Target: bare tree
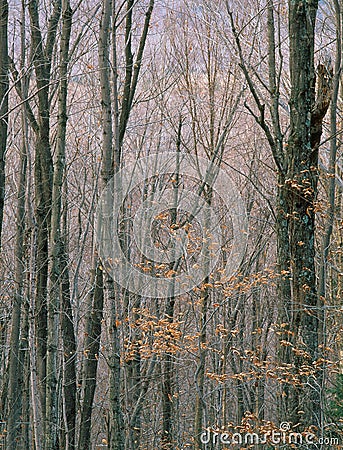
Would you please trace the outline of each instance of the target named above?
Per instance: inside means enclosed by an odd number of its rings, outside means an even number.
[[[1,235],[2,229],[5,194],[5,159],[7,139],[8,107],[8,93],[9,87],[8,70],[9,66],[8,57],[8,1],[2,1],[0,5],[0,56],[1,66],[0,75],[0,97],[1,101],[0,106],[0,249],[1,247]]]
[[[123,142],[137,86],[145,48],[154,1],[149,1],[140,37],[138,41],[136,59],[133,55],[132,45],[133,15],[136,6],[132,0],[125,1],[118,5],[114,2],[105,0],[103,4],[100,31],[99,53],[102,109],[102,187],[104,188],[120,165]],[[120,344],[117,328],[118,318],[114,285],[111,277],[107,275],[105,281],[101,272],[100,261],[95,258],[96,285],[94,291],[93,308],[88,320],[88,329],[98,334],[91,336],[95,352],[99,347],[99,343],[101,332],[101,325],[95,323],[93,319],[100,319],[104,316],[102,311],[104,298],[102,291],[105,287],[108,297],[108,336],[110,347],[110,354],[108,358],[110,375],[110,418],[109,441],[110,448],[123,450],[125,441],[124,432],[124,421],[121,403],[121,377]],[[96,382],[97,358],[93,353],[88,353],[84,373],[85,379],[83,412],[89,423]],[[125,24],[125,45],[124,50],[125,72],[121,102],[119,98],[119,84],[118,75],[119,69],[117,51],[117,30],[123,19]],[[82,421],[79,448],[87,448],[90,444],[89,426]],[[110,58],[110,27],[112,27],[112,58]],[[124,7],[125,17],[120,19],[120,13]],[[111,72],[113,79],[113,90],[110,86]],[[86,370],[91,370],[91,375]]]
[[[28,141],[28,123],[24,105],[21,106],[21,116],[22,136],[20,160],[20,168],[17,211],[17,224],[15,254],[16,268],[15,273],[16,287],[11,328],[10,353],[8,367],[8,429],[7,444],[14,449],[29,443],[21,440],[21,431],[20,420],[23,410],[23,377],[27,374],[24,374],[20,337],[25,339],[24,332],[24,328],[22,324],[22,313],[25,295],[24,282],[24,276],[27,265],[26,260],[27,256],[24,243],[25,235],[27,227],[26,218],[26,199],[27,177]],[[22,7],[21,26],[21,44],[23,49],[25,37],[25,26],[24,7]],[[23,94],[27,97],[27,80],[22,80],[22,86]],[[25,51],[22,51],[20,64],[22,68],[25,67]]]
[[[315,27],[318,3],[306,4],[299,2],[290,3],[288,20],[289,28],[289,64],[291,89],[289,102],[290,106],[289,135],[285,144],[279,117],[279,81],[276,70],[275,48],[275,34],[272,2],[268,2],[269,80],[269,91],[271,95],[271,109],[272,129],[268,125],[265,114],[265,106],[259,95],[244,59],[239,35],[230,11],[231,24],[239,53],[243,71],[258,110],[257,115],[251,111],[257,122],[263,129],[272,151],[279,176],[278,180],[277,219],[278,260],[281,274],[291,274],[290,278],[282,277],[279,286],[281,305],[281,319],[286,318],[285,323],[289,323],[290,340],[293,351],[289,348],[280,353],[282,358],[281,364],[294,363],[300,387],[286,388],[287,407],[282,411],[292,423],[319,424],[321,414],[320,409],[317,379],[318,374],[312,371],[303,375],[304,368],[317,360],[319,353],[318,338],[321,305],[316,286],[315,265],[315,204],[317,196],[318,172],[318,149],[322,132],[322,123],[331,99],[331,72],[321,65],[318,69],[318,92],[315,96],[315,82],[316,76],[314,61]],[[301,418],[298,414],[298,410],[305,410]]]
[[[34,1],[29,4],[33,60],[35,71],[38,102],[38,120],[30,115],[30,123],[36,135],[35,156],[35,200],[37,227],[37,279],[35,305],[36,315],[37,372],[40,385],[42,412],[44,418],[46,413],[46,385],[47,327],[47,294],[48,272],[48,248],[51,219],[51,211],[53,168],[50,139],[50,88],[51,66],[58,24],[61,12],[61,2],[55,2],[53,11],[50,18],[45,47],[40,27],[38,2]],[[50,441],[47,434],[46,442]]]
[[[76,385],[75,362],[75,338],[73,328],[72,313],[69,300],[68,279],[65,274],[67,267],[67,258],[65,254],[64,241],[62,234],[61,216],[63,192],[63,180],[65,173],[65,157],[67,114],[68,72],[69,49],[72,20],[72,11],[68,0],[64,0],[61,5],[62,11],[62,22],[60,56],[58,107],[58,114],[57,137],[51,198],[50,254],[48,320],[47,352],[47,377],[46,408],[46,449],[58,449],[59,403],[57,386],[58,380],[58,352],[60,337],[61,306],[66,309],[62,309],[63,325],[64,358],[66,366],[64,384],[64,399],[66,419],[66,446],[69,450],[74,448],[75,437]]]

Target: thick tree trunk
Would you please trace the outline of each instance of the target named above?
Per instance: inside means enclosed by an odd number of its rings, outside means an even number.
[[[294,355],[296,368],[301,384],[296,390],[296,400],[293,408],[288,412],[291,422],[301,423],[305,426],[319,425],[320,411],[320,396],[318,395],[316,381],[317,375],[314,371],[313,364],[318,357],[318,301],[315,270],[315,204],[317,193],[318,171],[318,146],[317,137],[313,137],[315,97],[314,36],[318,1],[304,2],[299,0],[289,2],[290,69],[291,90],[290,103],[290,132],[287,153],[287,173],[284,187],[290,216],[289,225],[290,263],[292,279],[292,330],[294,334]]]

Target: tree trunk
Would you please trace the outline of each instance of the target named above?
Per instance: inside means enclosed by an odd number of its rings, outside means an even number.
[[[33,0],[29,4],[29,11],[31,26],[31,42],[34,49],[34,63],[38,102],[38,118],[34,128],[36,135],[35,158],[35,209],[37,225],[37,249],[36,262],[37,278],[35,300],[35,316],[36,320],[35,331],[36,342],[37,372],[43,417],[46,417],[45,411],[46,393],[46,364],[48,331],[47,302],[47,296],[49,244],[49,235],[51,219],[52,188],[53,180],[53,164],[50,143],[50,109],[49,86],[52,56],[61,9],[61,1],[56,1],[49,22],[45,48],[43,48],[43,39],[39,22],[39,11],[37,1]],[[50,436],[46,435],[46,442],[50,441]],[[50,377],[55,375],[49,373]]]
[[[197,369],[195,375],[196,390],[195,397],[195,415],[194,424],[195,446],[195,450],[201,450],[205,447],[201,440],[201,435],[203,431],[204,407],[204,388],[206,357],[207,350],[206,349],[206,325],[209,296],[208,289],[206,288],[204,293],[201,298],[201,308],[199,326],[199,352]],[[204,279],[204,283],[209,283],[209,278]]]
[[[174,448],[173,423],[173,394],[174,392],[173,355],[166,352],[162,362],[162,450],[171,450]],[[167,299],[166,313],[166,318],[171,324],[174,319],[174,312],[175,298],[171,297]],[[176,224],[176,221],[172,222]]]
[[[61,47],[60,52],[60,66],[59,75],[60,79],[58,103],[58,121],[56,153],[54,167],[53,183],[51,207],[50,253],[49,294],[48,317],[48,340],[47,363],[47,386],[46,409],[46,423],[48,424],[46,444],[47,450],[54,450],[58,448],[58,424],[59,416],[58,411],[59,405],[57,393],[57,378],[59,335],[60,325],[60,297],[63,291],[59,287],[62,282],[62,273],[66,268],[62,263],[66,264],[65,256],[62,261],[63,254],[61,232],[61,215],[63,188],[63,178],[65,171],[65,156],[67,113],[67,79],[72,13],[68,0],[64,0],[63,3]],[[68,404],[72,401],[73,395],[68,400]]]
[[[62,269],[61,278],[61,299],[62,319],[61,324],[63,345],[64,365],[63,388],[64,405],[65,411],[66,422],[65,426],[66,430],[66,440],[68,450],[73,450],[75,446],[76,405],[76,342],[73,318],[73,312],[70,297],[70,287],[68,265],[68,260],[65,242],[62,242],[61,253],[61,265]]]
[[[95,261],[96,270],[93,271],[92,281],[93,289],[89,296],[91,305],[89,309],[90,313],[87,321],[86,336],[86,340],[83,352],[85,356],[82,378],[83,380],[83,398],[80,421],[80,431],[78,445],[78,450],[89,450],[91,447],[91,424],[93,403],[96,386],[99,349],[100,349],[101,327],[103,316],[103,273],[99,266],[98,261]]]
[[[25,260],[24,241],[26,225],[25,209],[26,187],[27,153],[27,122],[24,111],[22,111],[22,122],[23,136],[20,168],[17,213],[17,229],[16,234],[15,257],[16,264],[15,271],[16,288],[14,296],[11,331],[10,345],[9,368],[8,403],[8,428],[7,443],[8,447],[14,450],[22,446],[21,435],[22,431],[20,421],[22,410],[23,380],[23,368],[21,364],[23,351],[20,344],[21,319],[24,293],[23,288],[24,277],[26,265]],[[26,341],[26,348],[28,344]]]
[[[290,69],[291,90],[290,101],[290,131],[287,152],[287,172],[284,188],[290,215],[289,224],[290,261],[292,279],[292,311],[293,315],[292,328],[294,335],[294,355],[297,374],[301,384],[296,390],[296,397],[294,407],[288,411],[288,421],[296,423],[301,422],[303,426],[320,425],[320,396],[318,395],[316,381],[317,375],[313,370],[313,364],[318,357],[318,330],[319,308],[315,270],[315,203],[317,195],[318,169],[318,137],[314,135],[315,80],[314,57],[314,33],[318,2],[304,2],[297,0],[289,3]]]
[[[8,4],[7,0],[1,0],[0,3],[0,251],[1,249],[1,243],[2,229],[5,194],[5,157],[7,142],[8,114],[8,91],[9,87],[8,70]]]
[[[112,450],[123,450],[125,441],[124,432],[124,421],[121,406],[121,377],[120,354],[120,344],[117,326],[117,313],[116,298],[113,279],[109,274],[105,274],[106,279],[105,282],[108,302],[109,314],[108,323],[109,327],[108,337],[110,349],[109,361],[110,379],[110,416],[109,445]],[[100,75],[102,108],[102,187],[103,189],[114,175],[114,166],[112,108],[110,83],[109,34],[112,12],[112,4],[111,0],[105,0],[103,6],[100,32],[99,49],[99,58],[101,69]],[[119,170],[120,157],[116,157],[116,169]],[[132,14],[132,9],[127,14]]]

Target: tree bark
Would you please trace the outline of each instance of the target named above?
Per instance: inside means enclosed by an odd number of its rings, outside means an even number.
[[[91,424],[93,403],[96,385],[97,377],[98,358],[100,346],[101,331],[101,327],[103,316],[103,305],[104,301],[103,290],[103,273],[99,266],[100,266],[96,260],[95,264],[96,270],[93,271],[92,281],[93,289],[89,296],[91,304],[90,309],[91,312],[88,318],[86,332],[86,340],[84,350],[85,359],[83,369],[83,398],[80,421],[80,429],[78,445],[78,450],[89,450],[91,447]]]
[[[1,241],[4,209],[5,193],[5,157],[7,145],[8,111],[8,94],[9,86],[8,69],[9,65],[8,58],[8,4],[7,0],[1,0],[0,5],[0,251],[1,249]]]
[[[65,156],[67,113],[67,80],[69,53],[69,47],[72,19],[72,11],[68,0],[62,0],[62,29],[60,55],[58,110],[58,119],[56,153],[54,167],[51,209],[50,254],[49,289],[48,321],[47,378],[46,411],[47,434],[46,445],[47,450],[54,450],[58,448],[58,439],[59,403],[57,394],[58,354],[60,323],[61,294],[67,295],[69,294],[60,288],[65,270],[67,261],[64,254],[61,233],[61,215],[63,188],[63,178],[65,171]],[[75,393],[71,392],[71,396],[67,399],[67,403],[70,407],[73,397],[75,401]],[[72,439],[68,444],[68,449],[73,447],[73,435],[70,435]],[[75,382],[75,380],[66,380],[73,386]]]
[[[51,220],[51,211],[53,176],[53,165],[50,142],[50,107],[49,88],[52,56],[61,9],[61,1],[55,1],[53,10],[49,23],[45,48],[43,48],[43,40],[39,20],[38,2],[34,0],[29,3],[29,11],[31,27],[31,42],[33,50],[33,59],[35,71],[38,102],[38,119],[34,128],[36,136],[35,157],[35,209],[37,225],[37,254],[36,258],[37,276],[36,292],[35,296],[36,320],[35,332],[36,336],[37,375],[40,388],[40,395],[43,417],[46,417],[46,364],[48,331],[47,302],[48,288],[47,290],[48,277],[49,235]],[[44,442],[49,442],[50,438],[47,434]]]
[[[16,234],[15,257],[16,265],[15,272],[16,288],[14,296],[14,301],[12,319],[10,345],[9,368],[8,405],[8,428],[7,443],[8,447],[14,450],[22,446],[21,436],[22,428],[20,424],[20,419],[22,412],[23,380],[23,368],[21,364],[23,351],[20,344],[20,333],[22,326],[21,320],[23,303],[23,298],[24,292],[23,287],[25,270],[26,266],[25,259],[24,241],[26,226],[26,217],[25,212],[27,157],[27,122],[24,111],[22,111],[22,124],[23,134],[21,155],[18,196],[17,213],[17,229]],[[26,341],[26,348],[28,344]]]
[[[292,332],[294,332],[295,353],[294,358],[301,386],[296,389],[294,407],[289,411],[290,421],[296,423],[301,422],[303,426],[320,425],[320,402],[316,382],[317,374],[312,371],[313,364],[318,357],[318,333],[320,304],[316,285],[315,262],[315,203],[317,196],[318,170],[318,148],[321,132],[321,123],[317,124],[315,105],[314,33],[318,2],[303,2],[299,0],[289,2],[290,69],[291,90],[290,99],[290,130],[287,151],[287,172],[284,188],[290,215],[289,224],[290,263],[292,279]],[[320,129],[313,130],[319,125]]]

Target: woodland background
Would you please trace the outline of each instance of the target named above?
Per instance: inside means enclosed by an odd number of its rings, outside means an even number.
[[[343,353],[342,330],[343,247],[342,196],[342,35],[343,3],[339,0],[257,0],[247,1],[79,0],[0,0],[0,226],[1,230],[0,291],[0,445],[8,450],[33,449],[225,449],[221,442],[202,444],[200,436],[205,429],[236,431],[270,431],[286,420],[296,432],[312,431],[343,443]],[[226,229],[221,261],[203,283],[185,295],[161,299],[145,298],[118,287],[104,269],[95,245],[95,211],[99,197],[106,184],[125,163],[151,153],[173,151],[204,157],[232,173],[248,211],[249,237],[245,255],[235,276],[223,282],[220,275],[230,249],[230,222]],[[122,243],[128,258],[151,276],[173,277],[175,273],[192,269],[185,263],[195,264],[199,247],[209,245],[198,226],[176,210],[169,210],[154,220],[154,242],[168,249],[174,228],[181,224],[190,237],[189,255],[177,266],[158,264],[140,255],[129,237],[132,230],[132,216],[149,192],[162,191],[167,185],[198,190],[200,181],[172,174],[152,178],[123,202],[122,212]],[[206,185],[200,195],[225,216],[225,207]],[[342,448],[318,443],[314,448]],[[236,448],[260,448],[251,444]]]

